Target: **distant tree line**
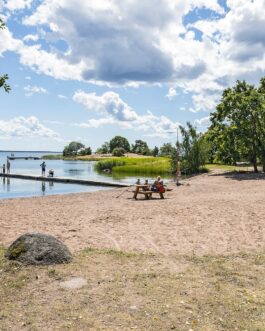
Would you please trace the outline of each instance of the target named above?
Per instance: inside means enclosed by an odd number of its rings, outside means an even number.
[[[134,144],[130,144],[128,140],[124,137],[120,136],[116,136],[109,141],[110,142],[105,142],[101,147],[96,150],[96,153],[101,154],[111,154],[115,156],[120,156],[124,155],[129,152],[140,155],[149,156],[170,156],[174,148],[171,143],[164,143],[159,149],[156,145],[154,148],[150,148],[145,141],[139,139],[135,140]]]
[[[136,140],[134,144],[130,145],[129,141],[125,137],[119,136],[115,136],[108,142],[103,143],[101,147],[96,150],[96,154],[110,154],[114,156],[123,156],[127,153],[132,153],[140,155],[149,156],[171,156],[176,149],[171,143],[164,143],[159,149],[156,145],[154,148],[149,148],[148,143],[140,139]],[[83,143],[75,141],[71,141],[68,145],[64,147],[63,156],[70,156],[91,155],[92,151],[91,147],[86,147]]]

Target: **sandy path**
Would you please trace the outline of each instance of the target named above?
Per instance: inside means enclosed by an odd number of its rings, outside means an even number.
[[[185,185],[178,188],[172,185],[174,190],[167,193],[165,200],[156,199],[149,201],[140,200],[136,201],[131,199],[133,193],[127,192],[119,198],[115,198],[125,189],[59,196],[3,200],[0,201],[0,243],[6,246],[12,242],[18,236],[26,232],[43,232],[51,234],[61,239],[74,251],[90,246],[97,247],[108,247],[130,251],[139,251],[158,252],[166,255],[174,253],[187,254],[193,252],[197,254],[228,253],[261,249],[265,249],[265,178],[261,176],[260,180],[232,178],[206,174],[184,181]]]

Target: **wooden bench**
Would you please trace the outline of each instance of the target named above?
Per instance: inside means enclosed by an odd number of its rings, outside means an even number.
[[[136,200],[137,200],[137,196],[138,194],[142,194],[145,195],[145,199],[152,199],[152,195],[155,194],[159,194],[161,199],[164,199],[164,196],[162,192],[147,190],[146,189],[151,187],[148,185],[136,185],[133,198]]]

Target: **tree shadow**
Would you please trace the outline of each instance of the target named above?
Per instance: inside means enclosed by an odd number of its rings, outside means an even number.
[[[239,181],[250,180],[265,180],[265,173],[257,173],[246,171],[230,171],[232,172],[227,172],[210,174],[210,176],[215,176],[224,177],[230,179]]]

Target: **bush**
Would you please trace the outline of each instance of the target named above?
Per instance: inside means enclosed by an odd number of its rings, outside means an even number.
[[[117,157],[121,157],[124,156],[125,152],[126,152],[124,148],[120,148],[116,147],[118,148],[114,148],[112,152],[112,155]]]

